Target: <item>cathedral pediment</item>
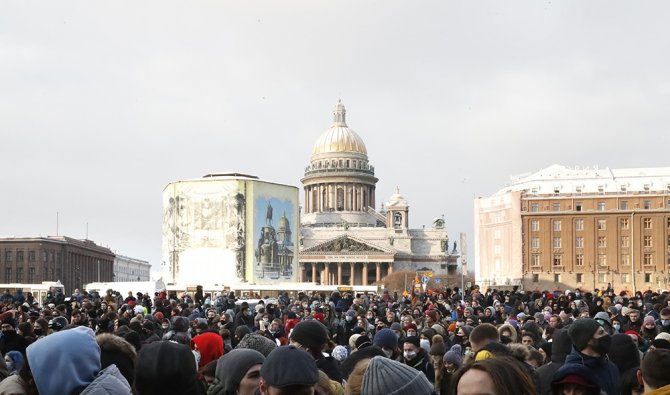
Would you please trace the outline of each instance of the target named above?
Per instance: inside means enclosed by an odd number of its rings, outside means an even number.
[[[349,236],[342,236],[329,240],[304,250],[300,253],[320,253],[343,254],[351,253],[352,254],[371,254],[380,253],[385,254],[394,253],[395,251],[375,245],[363,240]]]

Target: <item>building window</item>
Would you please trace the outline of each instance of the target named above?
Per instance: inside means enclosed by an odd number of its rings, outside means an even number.
[[[12,281],[11,275],[12,273],[12,268],[10,267],[6,267],[5,270],[5,282],[7,283],[11,283]]]
[[[645,253],[643,256],[643,264],[646,266],[652,266],[653,264],[653,255],[649,253]]]
[[[532,276],[532,281],[535,283],[539,282],[539,274],[537,273],[533,273]]]
[[[42,253],[42,258],[43,262],[47,262],[47,253],[48,252],[44,251]]]
[[[645,273],[644,276],[644,282],[646,283],[650,283],[651,281],[651,273]]]
[[[582,211],[582,203],[580,202],[576,202],[575,205],[575,211]]]
[[[531,265],[534,266],[540,266],[540,255],[538,254],[534,254],[532,255],[531,256]]]
[[[28,283],[31,284],[35,283],[35,268],[33,267],[29,267],[28,278]]]
[[[36,258],[36,256],[35,251],[29,251],[28,254],[28,261],[31,262],[35,262]]]
[[[598,248],[605,248],[606,246],[606,236],[598,236],[597,242]]]
[[[628,254],[621,254],[620,258],[620,262],[622,266],[630,266],[630,255]]]
[[[22,263],[24,260],[24,251],[17,251],[16,257],[17,263]]]
[[[575,230],[578,231],[583,231],[584,227],[584,220],[582,219],[576,219],[575,222]]]
[[[561,221],[559,220],[553,220],[552,225],[553,227],[553,231],[561,231]]]
[[[628,210],[628,202],[626,201],[620,201],[620,210]]]
[[[540,229],[540,225],[538,220],[532,220],[531,223],[531,231],[539,231]]]
[[[559,237],[554,237],[553,240],[553,248],[561,248],[561,238]]]
[[[575,265],[578,266],[583,266],[584,262],[583,258],[583,254],[576,254],[575,259]]]
[[[576,282],[578,283],[582,283],[583,281],[583,274],[581,273],[577,273],[576,276]]]
[[[598,219],[597,222],[597,229],[600,230],[606,230],[606,220],[604,219]]]
[[[669,251],[670,249],[670,234],[667,239],[667,247]]]
[[[534,212],[539,212],[539,203],[531,203],[531,210],[529,211]]]
[[[553,257],[553,265],[556,266],[562,266],[562,255],[560,254],[554,254]]]
[[[597,203],[597,210],[600,211],[605,211],[605,202],[601,202],[603,201]]]
[[[555,202],[554,204],[553,202],[552,210],[555,211],[560,211],[561,207],[559,206],[561,206],[560,202]]]
[[[646,247],[652,247],[652,236],[644,236],[643,241],[643,246]]]
[[[630,283],[630,277],[629,273],[622,273],[621,276],[621,282],[625,284]]]
[[[646,229],[651,229],[652,227],[652,219],[650,218],[643,218],[643,228]]]
[[[606,283],[607,281],[607,274],[605,273],[599,273],[598,276],[598,282],[601,283]]]
[[[644,209],[648,210],[652,208],[652,205],[651,200],[644,200]]]
[[[23,281],[23,268],[21,267],[17,267],[16,274],[16,282],[18,283],[22,283]]]
[[[669,216],[666,220],[666,226],[669,230],[670,228],[670,218]]]
[[[599,255],[598,256],[598,264],[601,266],[607,266],[607,257],[605,254],[601,254]]]
[[[598,188],[598,193],[602,194],[603,192],[604,194],[605,186],[603,185],[599,185]]]
[[[583,248],[584,246],[584,238],[582,237],[576,237],[575,242],[575,247],[578,248]]]
[[[556,273],[555,275],[554,273],[554,281],[555,283],[559,283],[561,282],[561,278],[560,274]]]
[[[535,237],[531,238],[531,248],[535,249],[539,249],[540,247],[540,240],[538,237]]]
[[[629,237],[627,236],[621,236],[621,247],[629,247]]]
[[[13,251],[6,251],[5,254],[5,261],[6,263],[10,263],[13,262]]]
[[[629,219],[627,218],[621,218],[620,221],[620,229],[625,230],[629,229]]]

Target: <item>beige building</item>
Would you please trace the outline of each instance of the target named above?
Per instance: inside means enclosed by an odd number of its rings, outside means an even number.
[[[610,284],[617,290],[668,289],[670,279],[670,168],[622,169],[574,169],[555,165],[534,174],[514,179],[511,184],[489,197],[475,199],[475,222],[476,280],[483,286],[510,284],[520,284],[526,289],[550,289],[559,287],[593,289],[604,289]]]
[[[409,229],[409,203],[400,193],[399,188],[380,209],[376,210],[376,185],[375,168],[370,164],[366,146],[361,137],[347,126],[345,106],[339,101],[334,110],[334,122],[317,140],[302,180],[304,191],[304,212],[301,218],[299,280],[326,285],[372,285],[394,271],[431,271],[437,276],[442,276],[446,279],[457,274],[457,260],[459,256],[455,243],[451,249],[443,218],[436,219],[430,229]]]

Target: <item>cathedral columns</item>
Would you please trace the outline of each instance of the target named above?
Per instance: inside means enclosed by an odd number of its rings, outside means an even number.
[[[317,275],[317,263],[312,263],[312,282],[315,283],[317,282],[316,273]]]
[[[387,275],[389,275],[393,273],[393,268],[392,264],[394,263],[390,262],[389,261],[388,266]]]
[[[300,270],[299,271],[299,282],[304,282],[305,276],[305,265],[304,263],[300,263],[299,266]]]
[[[337,264],[337,284],[338,286],[342,284],[342,264],[343,263],[339,262]]]
[[[330,285],[329,270],[330,262],[324,262],[324,266],[323,275],[320,282],[322,286],[323,285]]]
[[[376,268],[376,282],[379,283],[381,282],[381,264],[382,263],[378,262],[375,264]]]
[[[350,286],[354,286],[355,274],[355,263],[351,262],[350,265]]]
[[[368,264],[367,262],[363,262],[362,265],[362,272],[361,270],[362,278],[362,285],[364,286],[368,285]]]

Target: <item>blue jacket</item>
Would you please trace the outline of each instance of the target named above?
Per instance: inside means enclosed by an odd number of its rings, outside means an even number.
[[[610,361],[605,355],[598,358],[588,356],[579,352],[573,347],[571,352],[566,358],[564,367],[570,364],[579,364],[585,366],[590,371],[593,376],[593,380],[599,385],[601,390],[605,392],[609,395],[617,395],[620,393],[619,388],[619,374],[618,369],[615,364]]]

